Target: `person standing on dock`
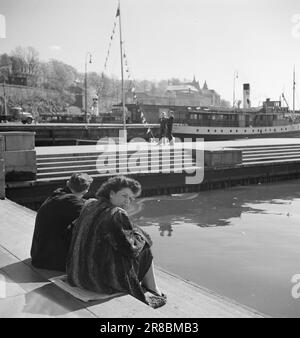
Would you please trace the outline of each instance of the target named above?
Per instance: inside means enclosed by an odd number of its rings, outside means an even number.
[[[167,124],[167,130],[166,137],[168,138],[170,145],[173,145],[174,143],[174,139],[172,133],[174,118],[173,111],[170,111],[168,116],[166,126]]]
[[[93,179],[88,175],[84,173],[74,173],[67,182],[66,187],[55,190],[49,198],[45,201],[37,212],[31,250],[32,265],[37,268],[62,271],[66,271],[66,260],[72,233],[72,222],[79,217],[81,211],[86,201],[83,197],[88,191]]]
[[[166,113],[164,112],[162,112],[160,116],[159,122],[160,124],[160,126],[159,140],[158,144],[166,143],[165,142],[165,140],[167,132],[167,122]]]

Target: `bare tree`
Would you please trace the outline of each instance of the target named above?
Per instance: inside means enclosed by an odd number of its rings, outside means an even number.
[[[25,47],[17,46],[11,53],[12,71],[13,75],[18,76],[24,76],[28,79],[29,85],[36,85],[38,78],[39,69],[40,67],[39,54],[34,48],[30,46],[29,47]]]
[[[11,71],[11,60],[7,53],[0,55],[0,82],[7,81],[9,75]]]
[[[36,75],[40,65],[39,59],[39,55],[37,51],[32,47],[30,47],[30,46],[26,48],[25,59],[28,69],[28,73],[31,75]]]

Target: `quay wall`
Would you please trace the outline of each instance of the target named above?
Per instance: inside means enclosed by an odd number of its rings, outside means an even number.
[[[30,125],[14,124],[0,124],[0,132],[16,131],[29,132],[35,132],[35,146],[73,145],[78,144],[89,144],[85,141],[91,140],[95,142],[101,138],[108,137],[115,138],[119,136],[119,130],[122,130],[123,125],[119,124],[58,124],[59,123],[52,124],[49,123],[45,124],[34,124]],[[149,126],[152,132],[155,137],[158,137],[159,131],[159,125],[157,124],[146,125],[138,124],[127,125],[127,135],[128,141],[134,138],[140,137],[146,140],[149,135],[146,134]]]
[[[186,174],[157,174],[145,175],[139,174],[130,176],[138,180],[141,184],[143,188],[142,197],[147,197],[192,192],[198,192],[207,190],[228,188],[233,186],[269,183],[285,180],[300,179],[300,162],[289,162],[291,163],[274,164],[255,166],[248,166],[218,169],[212,168],[205,168],[203,183],[192,185],[186,185]],[[6,197],[18,203],[28,207],[36,211],[43,201],[57,188],[65,184],[65,179],[60,181],[38,182],[16,182],[8,183],[6,189]],[[100,186],[108,177],[96,177],[92,185],[89,193],[87,197],[93,197],[95,193]]]
[[[35,133],[33,132],[0,132],[1,142],[1,156],[2,160],[0,170],[4,168],[5,181],[18,181],[35,180],[36,176],[37,169],[36,162],[36,152],[34,143]],[[1,179],[1,173],[0,175],[0,181]]]
[[[0,95],[3,96],[3,85],[5,88],[5,93],[8,99],[13,98],[21,102],[25,100],[30,99],[37,97],[41,97],[45,99],[53,98],[58,93],[55,91],[51,90],[42,88],[26,86],[18,85],[2,84],[0,87]]]

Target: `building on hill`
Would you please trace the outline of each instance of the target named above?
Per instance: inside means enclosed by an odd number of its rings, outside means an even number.
[[[209,89],[206,80],[202,88],[201,88],[198,80],[197,82],[194,76],[193,81],[184,83],[175,84],[169,83],[165,91],[164,95],[156,96],[149,92],[145,91],[140,91],[135,93],[139,102],[144,104],[159,105],[182,106],[221,106],[226,105],[226,101],[222,100],[220,95],[213,89]],[[129,104],[133,103],[133,95],[130,91],[126,95],[126,103]]]
[[[193,78],[193,81],[191,82],[186,83],[186,84],[191,85],[196,88],[200,93],[201,91],[200,85],[198,80],[197,82],[195,76]]]
[[[214,89],[209,89],[206,80],[201,90],[198,80],[197,82],[194,75],[193,81],[181,84],[175,85],[170,84],[167,88],[166,94],[175,96],[177,98],[181,101],[182,100],[188,101],[190,98],[191,104],[189,105],[208,106],[221,106],[221,97]]]
[[[200,106],[212,107],[210,106],[228,106],[227,101],[221,99],[221,96],[214,90],[209,88],[206,81],[201,89],[199,82],[194,77],[193,80],[194,81],[176,84],[169,83],[164,94],[165,95],[157,96],[145,91],[136,91],[135,93],[137,100],[140,104],[147,122],[150,123],[156,123],[158,120],[161,112],[167,112],[171,110],[175,113],[175,122],[180,123],[184,121],[187,107],[191,106],[195,107]],[[132,121],[139,122],[140,119],[138,109],[134,103],[133,97],[133,93],[127,92],[125,98],[127,107],[132,117]]]

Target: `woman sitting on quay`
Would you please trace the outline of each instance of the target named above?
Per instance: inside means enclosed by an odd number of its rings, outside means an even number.
[[[153,257],[150,248],[152,244],[150,236],[138,226],[131,223],[126,212],[132,202],[141,192],[141,185],[135,180],[122,176],[117,176],[110,179],[101,186],[96,195],[97,199],[87,204],[82,211],[75,225],[67,265],[68,282],[72,285],[96,292],[104,293],[126,292],[155,308],[162,306],[166,303],[166,296],[162,294],[156,282],[153,263]],[[151,292],[152,296],[145,298],[144,290]]]

